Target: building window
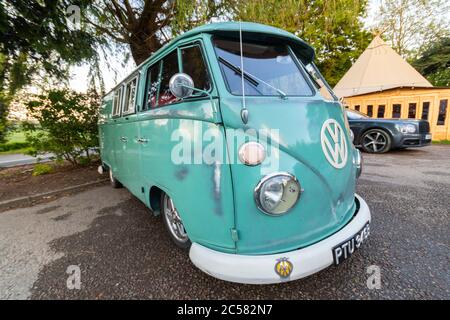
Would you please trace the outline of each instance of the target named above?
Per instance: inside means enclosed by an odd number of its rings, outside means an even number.
[[[445,124],[447,109],[448,104],[448,100],[446,99],[442,100],[440,100],[439,108],[439,112],[438,116],[437,125],[443,125]]]
[[[426,120],[428,120],[429,114],[430,102],[423,102],[422,113],[421,119]]]
[[[393,104],[392,118],[400,118],[401,114],[401,104]]]
[[[374,116],[373,115],[373,105],[367,105],[367,115],[370,117]]]
[[[126,84],[125,89],[125,99],[124,101],[122,114],[125,115],[129,114],[134,113],[135,109],[136,94],[136,90],[138,78],[137,76],[130,81]]]
[[[385,114],[385,105],[379,105],[378,108],[377,117],[380,118],[384,118]]]
[[[356,111],[360,111],[360,105],[355,105],[354,107]]]
[[[409,103],[408,114],[408,118],[415,119],[416,117],[416,110],[417,106],[416,103]]]

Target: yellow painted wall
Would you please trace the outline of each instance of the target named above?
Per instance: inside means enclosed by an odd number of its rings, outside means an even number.
[[[372,105],[373,111],[372,117],[378,118],[378,110],[380,105],[384,105],[385,109],[384,118],[392,118],[393,106],[397,104],[401,104],[401,113],[400,118],[404,119],[408,119],[409,104],[416,104],[415,119],[421,119],[424,103],[429,103],[429,110],[428,119],[433,136],[433,140],[450,140],[450,88],[419,88],[415,89],[409,88],[398,88],[374,93],[344,98],[344,103],[351,109],[356,109],[356,106],[360,106],[360,111],[367,114],[368,110],[368,106]],[[437,125],[438,119],[440,102],[447,100],[447,105],[444,125]]]

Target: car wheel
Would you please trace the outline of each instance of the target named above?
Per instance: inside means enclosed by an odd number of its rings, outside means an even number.
[[[364,133],[361,139],[361,145],[364,151],[370,153],[385,153],[391,149],[391,139],[390,135],[386,132],[382,130],[378,129],[371,129]]]
[[[171,238],[176,245],[181,248],[186,250],[191,247],[191,242],[185,229],[183,223],[179,214],[172,200],[166,193],[162,193],[161,198],[161,207],[163,218],[164,224]]]
[[[110,183],[113,188],[120,188],[124,186],[113,176],[113,175],[111,167],[109,170]]]

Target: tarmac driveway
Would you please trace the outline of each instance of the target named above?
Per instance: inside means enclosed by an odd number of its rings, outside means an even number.
[[[0,299],[54,298],[123,299],[143,298],[188,299],[210,298],[215,299],[314,299],[318,298],[333,299],[375,298],[390,299],[408,298],[425,299],[435,298],[450,299],[450,146],[432,146],[426,148],[397,151],[382,155],[365,155],[365,170],[359,182],[358,191],[366,200],[372,211],[371,236],[363,248],[338,267],[331,267],[307,278],[285,284],[260,286],[233,284],[211,278],[194,267],[189,261],[188,254],[176,248],[166,234],[160,217],[154,217],[146,207],[124,189],[114,189],[104,186],[34,207],[11,210],[0,214]],[[367,284],[372,266],[380,269],[381,289],[369,289]],[[70,286],[74,268],[79,268],[81,285],[80,290]]]

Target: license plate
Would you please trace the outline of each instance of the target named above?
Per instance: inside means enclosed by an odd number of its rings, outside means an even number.
[[[432,136],[431,134],[426,134],[425,139],[427,140],[431,140]]]
[[[362,229],[350,238],[336,246],[332,250],[333,257],[334,261],[334,264],[337,265],[341,263],[352,255],[354,251],[360,248],[362,244],[368,237],[370,233],[370,226],[368,222]]]

